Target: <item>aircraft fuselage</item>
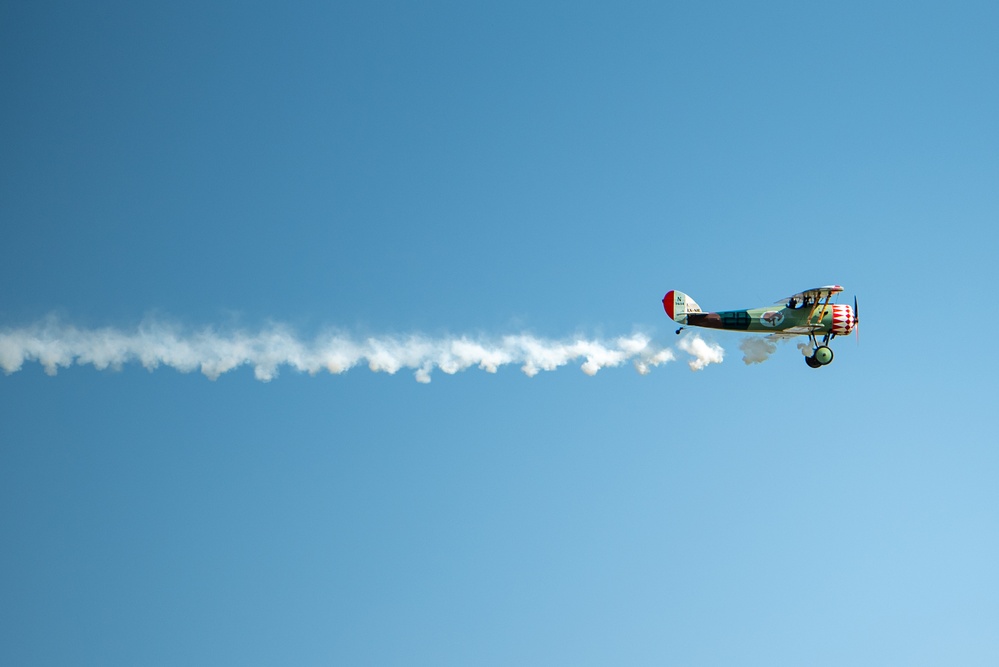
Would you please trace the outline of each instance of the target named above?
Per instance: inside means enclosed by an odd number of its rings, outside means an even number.
[[[686,312],[686,325],[709,328],[765,333],[805,333],[810,330],[818,334],[832,333],[836,335],[847,335],[853,328],[853,312],[851,306],[838,304],[818,305],[814,309],[810,306],[792,308],[782,305],[750,309],[713,312]]]

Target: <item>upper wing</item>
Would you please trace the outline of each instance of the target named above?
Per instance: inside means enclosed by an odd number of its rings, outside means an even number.
[[[833,295],[843,291],[842,287],[838,285],[831,285],[810,289],[796,294],[782,301],[786,302],[793,299],[800,303],[807,298],[814,302],[818,302],[829,298]]]

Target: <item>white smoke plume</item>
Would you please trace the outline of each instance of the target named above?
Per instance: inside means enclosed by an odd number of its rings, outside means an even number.
[[[712,363],[722,363],[724,356],[724,350],[720,345],[707,342],[695,335],[691,335],[683,338],[678,344],[678,347],[689,354],[694,358],[688,362],[691,370],[695,371],[700,370]]]
[[[769,336],[765,337],[749,337],[745,338],[741,341],[739,346],[744,355],[743,360],[745,364],[750,365],[756,363],[763,363],[776,351],[777,347],[773,339]]]
[[[657,345],[644,333],[604,340],[580,337],[558,340],[523,334],[486,338],[411,335],[356,338],[339,332],[328,332],[304,341],[286,327],[274,326],[256,333],[220,332],[210,328],[192,332],[165,323],[144,324],[129,332],[114,328],[82,329],[52,321],[21,328],[0,328],[0,367],[7,375],[20,370],[26,362],[38,362],[52,376],[61,368],[89,364],[100,370],[138,363],[150,371],[164,365],[184,373],[198,370],[210,379],[244,366],[252,367],[255,377],[263,382],[274,379],[282,366],[313,375],[323,371],[338,375],[356,366],[365,365],[372,371],[393,374],[404,368],[413,371],[417,382],[428,383],[435,368],[449,375],[474,367],[493,373],[505,365],[517,365],[529,377],[577,362],[584,373],[594,375],[601,369],[632,362],[638,372],[646,375],[651,369],[677,359],[675,350]],[[722,361],[724,350],[716,344],[706,342],[694,334],[682,338],[676,347],[692,357],[688,365],[695,371]]]
[[[787,342],[791,337],[779,335],[769,335],[764,337],[752,336],[742,339],[739,346],[743,353],[743,360],[745,364],[763,363],[776,351],[778,342]],[[811,356],[814,351],[810,343],[806,342],[798,342],[796,346],[804,356]]]

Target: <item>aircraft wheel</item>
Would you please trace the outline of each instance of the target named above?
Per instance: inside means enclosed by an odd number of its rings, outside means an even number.
[[[816,349],[813,356],[816,361],[821,365],[828,365],[833,359],[833,351],[827,346],[823,345]]]
[[[805,357],[806,364],[811,368],[820,368],[822,364],[817,361],[814,356]]]

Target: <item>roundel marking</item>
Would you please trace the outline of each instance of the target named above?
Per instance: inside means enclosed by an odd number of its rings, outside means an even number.
[[[776,327],[782,324],[784,320],[784,314],[780,311],[771,310],[763,313],[760,318],[760,323],[764,326],[770,328]]]

